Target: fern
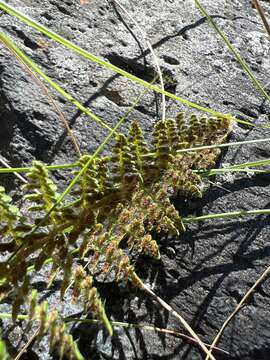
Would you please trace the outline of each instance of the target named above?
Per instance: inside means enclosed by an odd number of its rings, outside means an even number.
[[[78,348],[71,335],[67,333],[66,329],[66,325],[61,319],[57,311],[58,310],[49,311],[49,306],[47,301],[43,301],[40,305],[37,302],[37,291],[32,291],[30,298],[29,305],[29,314],[27,326],[29,330],[34,322],[38,322],[39,326],[37,331],[36,336],[37,341],[40,341],[44,335],[49,335],[50,351],[51,352],[56,349],[58,352],[61,359],[62,359],[64,354],[70,359],[75,360],[83,360],[83,357],[80,352]]]
[[[202,179],[191,170],[212,167],[220,150],[209,149],[186,153],[177,152],[185,148],[222,142],[231,130],[231,124],[227,119],[211,118],[199,118],[193,114],[187,122],[182,112],[175,120],[159,121],[154,127],[152,141],[148,146],[145,140],[143,132],[137,123],[132,124],[127,135],[121,134],[116,136],[111,155],[94,159],[91,166],[81,177],[68,202],[55,207],[58,197],[57,187],[49,177],[48,171],[43,163],[35,161],[31,170],[27,175],[28,182],[24,187],[25,194],[24,198],[29,205],[24,216],[13,204],[10,197],[4,193],[4,188],[0,187],[0,234],[2,238],[0,251],[11,253],[10,259],[0,263],[0,270],[2,297],[12,294],[12,315],[14,322],[25,299],[31,292],[31,279],[28,269],[32,264],[38,271],[49,257],[53,260],[49,284],[53,281],[55,275],[62,272],[61,298],[65,296],[67,289],[72,288],[74,301],[81,301],[85,314],[91,313],[95,317],[101,319],[111,335],[112,329],[97,291],[93,284],[98,265],[102,267],[104,277],[110,275],[117,281],[130,281],[136,286],[141,286],[134,269],[134,259],[142,253],[158,259],[160,255],[158,245],[153,236],[154,232],[162,232],[179,234],[185,231],[181,216],[170,201],[170,196],[181,193],[193,197],[202,197],[199,186]],[[36,293],[32,291],[29,314],[30,322],[40,321],[39,338],[48,331],[53,333],[52,348],[57,347],[60,354],[67,353],[72,358],[80,359],[79,351],[70,335],[66,334],[65,325],[56,311],[49,314],[47,302],[37,305]],[[76,254],[88,262],[86,268],[75,267],[74,256]],[[80,170],[89,160],[91,155],[85,155],[77,162]],[[128,248],[122,248],[125,240]],[[75,246],[76,251],[71,253]]]

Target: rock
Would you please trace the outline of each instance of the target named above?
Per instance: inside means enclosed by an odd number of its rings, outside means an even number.
[[[169,303],[186,319],[205,342],[211,342],[223,323],[269,263],[269,216],[261,216],[218,220],[189,225],[187,233],[179,238],[161,239],[161,262],[142,259],[137,264],[138,272],[160,297]],[[250,81],[221,40],[196,8],[193,1],[152,1],[125,0],[121,2],[144,29],[158,57],[168,91],[194,102],[254,123],[259,126],[269,121],[269,104]],[[42,90],[6,49],[2,49],[0,55],[0,155],[13,167],[29,165],[34,158],[50,164],[76,161],[77,155],[65,129]],[[122,11],[111,3],[92,0],[81,6],[79,1],[59,0],[12,1],[11,4],[57,33],[87,50],[147,81],[151,81],[156,74],[155,65],[137,29]],[[127,80],[96,64],[90,62],[4,13],[1,17],[1,28],[44,72],[102,119],[109,127],[113,127],[143,91],[142,87]],[[118,328],[111,339],[98,327],[82,324],[74,327],[73,332],[86,359],[202,359],[203,355],[195,345],[181,339],[141,328]],[[269,93],[270,70],[269,40],[259,17],[249,2],[204,0],[203,4],[251,68]],[[226,328],[219,345],[231,355],[215,352],[217,360],[233,359],[250,360],[269,358],[270,327],[269,323],[270,287],[267,279],[256,291],[246,305]],[[224,175],[217,176],[217,185],[211,184],[206,189],[204,197],[189,213],[196,215],[241,210],[269,208],[269,176],[237,174],[233,173],[229,178]],[[143,294],[132,289],[122,292],[121,286],[106,284],[101,292],[109,315],[116,321],[149,324],[164,328],[181,329],[176,320]],[[82,153],[93,152],[109,131],[84,115],[53,91],[53,94],[78,140]],[[133,118],[139,121],[147,134],[161,114],[161,96],[148,92],[125,121],[123,132]],[[238,147],[231,147],[224,151],[219,162],[233,164],[269,158],[270,152],[269,142]],[[270,130],[258,127],[250,128],[238,123],[235,127],[229,141],[251,140],[270,136]],[[173,117],[183,109],[192,114],[195,110],[167,99],[167,117]],[[1,182],[14,192],[18,191],[19,181],[10,176],[1,176]],[[33,352],[41,359],[50,359],[45,353],[48,346],[45,338],[42,343],[33,347]],[[58,172],[53,174],[63,188],[70,177]],[[10,346],[16,348],[18,326],[10,337]],[[56,296],[53,291],[45,295],[54,303]],[[66,298],[67,313],[75,311]],[[269,14],[270,4],[264,1],[263,6]],[[109,143],[104,151],[111,149]]]

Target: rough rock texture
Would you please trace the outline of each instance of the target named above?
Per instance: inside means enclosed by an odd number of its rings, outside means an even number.
[[[188,226],[188,232],[180,238],[160,239],[162,257],[160,263],[141,258],[137,271],[157,293],[183,315],[205,342],[210,342],[245,293],[269,264],[270,252],[269,239],[270,217],[258,216],[212,221]],[[270,107],[243,72],[241,68],[196,8],[192,0],[166,0],[156,1],[122,0],[123,4],[146,32],[160,61],[168,90],[192,101],[261,125],[269,120]],[[28,166],[34,158],[50,163],[59,163],[76,160],[76,153],[60,121],[40,89],[7,51],[1,45],[0,62],[0,155],[12,166]],[[88,4],[80,5],[79,0],[11,0],[11,4],[56,32],[102,58],[148,81],[156,74],[153,61],[136,28],[122,12],[107,1],[90,0]],[[89,62],[9,16],[3,14],[0,26],[45,72],[112,127],[142,91],[141,87],[93,63]],[[81,325],[74,328],[74,334],[86,359],[203,359],[203,355],[197,347],[178,338],[141,329],[118,329],[111,340],[102,331],[90,325]],[[269,40],[258,16],[247,0],[216,1],[204,0],[203,4],[245,59],[267,91],[269,87],[270,63]],[[252,360],[269,359],[270,349],[270,283],[267,279],[257,290],[248,303],[226,328],[219,346],[231,354],[215,353],[217,360],[233,359]],[[186,205],[185,199],[174,199],[179,209],[186,208],[187,213],[200,214],[266,208],[270,207],[269,196],[270,190],[269,175],[218,175],[207,188],[202,201]],[[102,294],[106,300],[107,310],[112,319],[134,323],[147,323],[166,328],[180,328],[175,320],[142,294],[120,288],[114,284],[101,284]],[[83,152],[92,152],[108,132],[56,95]],[[223,153],[220,162],[234,164],[270,157],[270,145],[265,143],[231,148]],[[148,132],[156,120],[160,118],[160,97],[149,92],[126,120],[137,119]],[[270,137],[270,130],[256,127],[252,129],[236,124],[230,141]],[[48,359],[46,338],[39,346],[33,346],[24,359]],[[0,182],[15,194],[20,181],[11,176],[1,176]],[[172,117],[180,110],[194,111],[168,99],[167,104],[167,116]],[[23,344],[15,336],[21,332],[16,326],[10,339],[15,352]],[[58,172],[55,177],[65,186],[66,177]],[[55,302],[53,291],[45,291],[44,296]],[[262,2],[266,12],[270,16],[270,3]],[[75,311],[66,300],[65,313]],[[42,273],[37,281],[42,285]]]

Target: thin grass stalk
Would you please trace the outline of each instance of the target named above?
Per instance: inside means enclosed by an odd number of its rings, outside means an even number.
[[[256,161],[243,163],[241,164],[237,164],[229,166],[228,167],[229,169],[240,168],[250,167],[257,166],[261,166],[270,165],[270,159],[263,159],[265,160],[260,160]]]
[[[73,168],[78,167],[78,163],[77,162],[73,163],[60,165],[48,165],[47,164],[46,169],[50,171],[64,170]],[[0,174],[9,173],[13,173],[17,172],[18,173],[22,173],[29,172],[31,168],[32,167],[24,167],[14,168],[8,167],[10,168],[0,168]]]
[[[270,159],[263,159],[265,160],[260,160],[256,161],[243,163],[232,165],[227,165],[223,168],[214,169],[206,170],[194,170],[194,172],[198,173],[202,176],[211,176],[216,175],[222,173],[244,172],[251,173],[262,173],[262,174],[270,172],[270,169],[262,170],[264,169],[254,169],[254,167],[260,167],[270,165]]]
[[[240,120],[236,118],[229,114],[224,114],[202,106],[194,103],[186,99],[184,99],[176,95],[161,89],[160,87],[147,82],[139,78],[108,62],[107,62],[100,58],[83,49],[69,41],[35,21],[10,5],[1,0],[0,1],[0,9],[13,16],[50,38],[65,46],[75,52],[87,59],[96,63],[137,83],[149,89],[165,95],[166,96],[172,99],[182,103],[187,106],[192,107],[203,112],[205,112],[217,117],[225,118],[236,122],[243,123],[250,125],[250,123],[245,121]]]
[[[242,172],[267,173],[270,171],[268,170],[249,169],[241,168],[235,168],[229,167],[227,168],[216,169],[206,170],[193,170],[194,172],[204,176],[212,176],[221,173]],[[17,173],[23,172],[21,173],[27,172],[31,169],[30,167],[20,168],[12,168],[9,166],[5,168],[0,168],[0,174],[4,174],[11,173],[15,174],[16,176],[20,174]],[[56,171],[60,169],[69,169],[73,168],[78,167],[77,163],[74,164],[46,166],[46,169],[50,171]],[[0,157],[0,163],[1,161],[5,167],[7,165],[6,161],[5,164],[1,158]],[[22,180],[23,181],[21,177],[20,180]]]
[[[179,320],[180,322],[192,337],[197,340],[197,341],[201,348],[205,353],[211,360],[216,360],[212,353],[210,353],[206,346],[191,327],[181,315],[174,310],[171,306],[158,296],[140,280],[139,280],[141,284],[141,288],[149,295],[152,297],[165,309],[173,316]]]
[[[17,172],[15,171],[9,171],[11,172],[19,179],[24,183],[27,183],[27,180]],[[7,170],[13,170],[5,160],[0,156],[0,162],[5,166]]]
[[[264,159],[266,160],[261,160],[253,162],[250,162],[232,165],[222,169],[214,169],[203,171],[199,170],[195,170],[195,172],[200,172],[205,173],[213,171],[229,172],[231,168],[232,169],[243,168],[254,166],[259,166],[270,165],[270,159]],[[264,139],[250,140],[239,142],[233,142],[224,144],[210,145],[203,147],[198,147],[186,149],[181,149],[180,152],[187,152],[210,148],[218,148],[226,146],[237,146],[242,145],[259,142],[265,142],[263,141],[269,142],[270,138]],[[60,165],[47,165],[46,167],[49,171],[53,171],[62,170],[78,167],[78,163],[77,162],[73,163]],[[3,173],[26,172],[30,171],[31,167],[26,167],[14,168],[8,167],[10,168],[0,168],[0,174]],[[154,156],[154,152],[152,155]]]
[[[265,28],[267,32],[269,37],[270,37],[270,27],[268,22],[264,11],[259,1],[260,0],[253,0],[253,3],[259,15],[260,16]]]
[[[27,66],[31,68],[44,80],[53,88],[67,100],[70,102],[85,114],[91,118],[100,125],[110,131],[111,127],[104,123],[101,119],[88,109],[86,108],[78,101],[67,92],[59,85],[52,80],[32,61],[24,52],[17,47],[13,41],[2,32],[0,32],[0,41],[18,58]],[[1,8],[1,3],[0,6]]]
[[[235,309],[223,324],[211,345],[210,350],[209,348],[209,353],[211,353],[214,348],[217,344],[226,327],[233,318],[239,311],[243,306],[244,304],[252,294],[255,291],[256,287],[262,283],[270,273],[270,267],[269,265],[266,269],[260,276],[254,284],[248,291],[241,300]],[[209,360],[209,354],[208,354],[205,360]]]
[[[117,321],[111,321],[111,325],[115,328],[115,327],[119,327],[129,329],[140,329],[174,336],[182,338],[188,341],[193,343],[198,344],[197,340],[183,333],[176,331],[172,329],[163,328],[151,325],[145,324],[141,324],[129,323]],[[81,323],[102,325],[104,323],[100,320],[96,319],[86,319],[71,317],[66,317],[61,320],[66,323]],[[12,319],[12,313],[0,313],[0,319]],[[28,320],[28,315],[17,314],[17,320]],[[230,353],[218,347],[215,347],[212,349],[228,355]],[[210,348],[211,344],[204,343],[206,347]]]
[[[220,36],[230,51],[234,56],[235,58],[240,64],[242,68],[247,75],[264,97],[266,99],[270,102],[270,97],[268,94],[265,90],[263,86],[255,76],[250,68],[245,61],[238,52],[233,46],[230,42],[225,33],[221,31],[221,30],[210,15],[208,13],[199,0],[194,0],[195,3],[200,12],[206,17],[209,23],[213,28]]]
[[[38,334],[39,330],[38,328],[31,336],[27,342],[19,352],[14,359],[14,360],[18,360],[24,355],[27,350],[32,344],[35,340]]]
[[[251,169],[243,169],[241,168],[237,169],[227,168],[229,169],[223,168],[225,169],[213,169],[209,171],[201,171],[203,172],[197,171],[193,171],[203,175],[204,176],[212,176],[220,174],[229,173],[237,173],[244,172],[242,173],[261,174],[265,174],[270,173],[270,170]]]
[[[159,333],[171,335],[182,338],[188,341],[190,341],[196,344],[198,344],[197,340],[180,332],[170,329],[162,328],[155,326],[144,324],[127,323],[123,322],[115,321],[111,321],[112,326],[115,327],[121,327],[129,329],[134,329],[132,328],[147,330]],[[72,318],[63,321],[68,322],[78,322],[83,323],[98,324],[102,324],[100,320],[93,319],[89,319]],[[227,355],[230,353],[218,347],[214,347],[213,349],[218,351]],[[210,348],[210,344],[204,343],[206,347]]]
[[[227,147],[243,145],[258,143],[269,142],[270,140],[270,138],[263,138],[261,139],[249,140],[236,142],[226,143],[209,145],[201,146],[190,148],[177,150],[177,153],[181,153],[190,152],[207,149],[211,149]]]
[[[80,149],[78,142],[66,119],[64,115],[50,93],[48,89],[44,84],[33,71],[18,55],[15,51],[7,46],[6,45],[6,43],[2,42],[7,49],[13,54],[21,65],[28,73],[34,81],[41,89],[44,93],[45,95],[48,99],[55,111],[58,115],[60,119],[67,131],[78,155],[80,156],[82,155]]]
[[[196,222],[208,220],[224,218],[239,217],[255,215],[255,216],[260,215],[269,215],[270,213],[270,209],[258,209],[254,210],[244,210],[229,212],[224,213],[210,214],[197,217],[190,217],[184,218],[182,219],[184,223]]]
[[[162,97],[162,120],[165,121],[166,117],[166,99],[164,93],[164,83],[162,74],[159,63],[159,59],[154,51],[152,46],[149,40],[148,39],[146,34],[138,23],[133,16],[131,16],[124,6],[117,0],[112,0],[113,3],[117,4],[121,9],[127,16],[135,25],[140,33],[144,41],[149,49],[158,72],[160,83],[161,88],[163,92],[161,95]]]

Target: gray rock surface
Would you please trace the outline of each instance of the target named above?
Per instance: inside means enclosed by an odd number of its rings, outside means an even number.
[[[205,342],[210,342],[245,293],[269,264],[270,253],[269,238],[270,221],[267,216],[212,221],[190,225],[186,234],[180,238],[160,239],[162,259],[157,263],[143,258],[138,264],[138,272],[155,291],[160,296],[183,315]],[[168,90],[199,104],[252,121],[258,126],[269,121],[270,107],[246,76],[239,65],[196,8],[192,0],[166,0],[156,1],[122,0],[123,4],[145,30],[160,61]],[[50,163],[61,163],[76,160],[76,154],[67,134],[44,94],[6,49],[1,46],[0,60],[0,155],[12,166],[27,166],[34,158]],[[155,75],[155,65],[136,28],[123,13],[108,1],[91,0],[85,5],[80,5],[78,0],[10,0],[11,4],[41,23],[87,50],[148,81]],[[142,91],[141,87],[93,63],[89,62],[9,16],[3,13],[0,26],[46,73],[112,127]],[[73,330],[85,359],[203,359],[203,355],[197,347],[178,338],[138,329],[126,330],[119,327],[112,339],[107,338],[103,331],[90,325],[80,325]],[[204,0],[204,5],[268,91],[270,70],[269,40],[258,16],[247,0],[216,1]],[[215,352],[217,359],[263,360],[270,358],[270,283],[267,279],[256,291],[246,305],[227,327],[219,345],[231,355]],[[176,205],[188,213],[199,214],[266,208],[270,207],[270,195],[269,175],[218,175],[207,188],[202,201],[186,204],[185,199],[175,199]],[[180,329],[178,323],[143,294],[123,289],[114,284],[101,285],[101,293],[106,299],[106,308],[112,318],[119,321],[153,324],[160,327]],[[79,141],[82,152],[92,152],[107,134],[106,130],[78,111],[52,91]],[[270,145],[265,143],[230,148],[221,155],[220,164],[235,164],[270,157]],[[138,120],[147,132],[161,115],[160,96],[149,92],[128,118],[123,128],[133,119]],[[235,125],[230,141],[270,137],[270,130],[255,127],[250,129],[242,125]],[[49,359],[46,353],[47,345],[46,340],[29,351],[25,359]],[[167,117],[173,117],[181,110],[195,112],[180,104],[167,100]],[[19,181],[12,176],[1,176],[0,183],[6,185],[13,194],[18,191]],[[56,177],[64,187],[69,176],[56,172]],[[19,343],[16,339],[18,326],[11,337],[10,345],[16,348]],[[270,3],[263,2],[266,13],[270,17]],[[53,302],[54,292],[44,293]],[[74,310],[67,300],[66,312]]]

